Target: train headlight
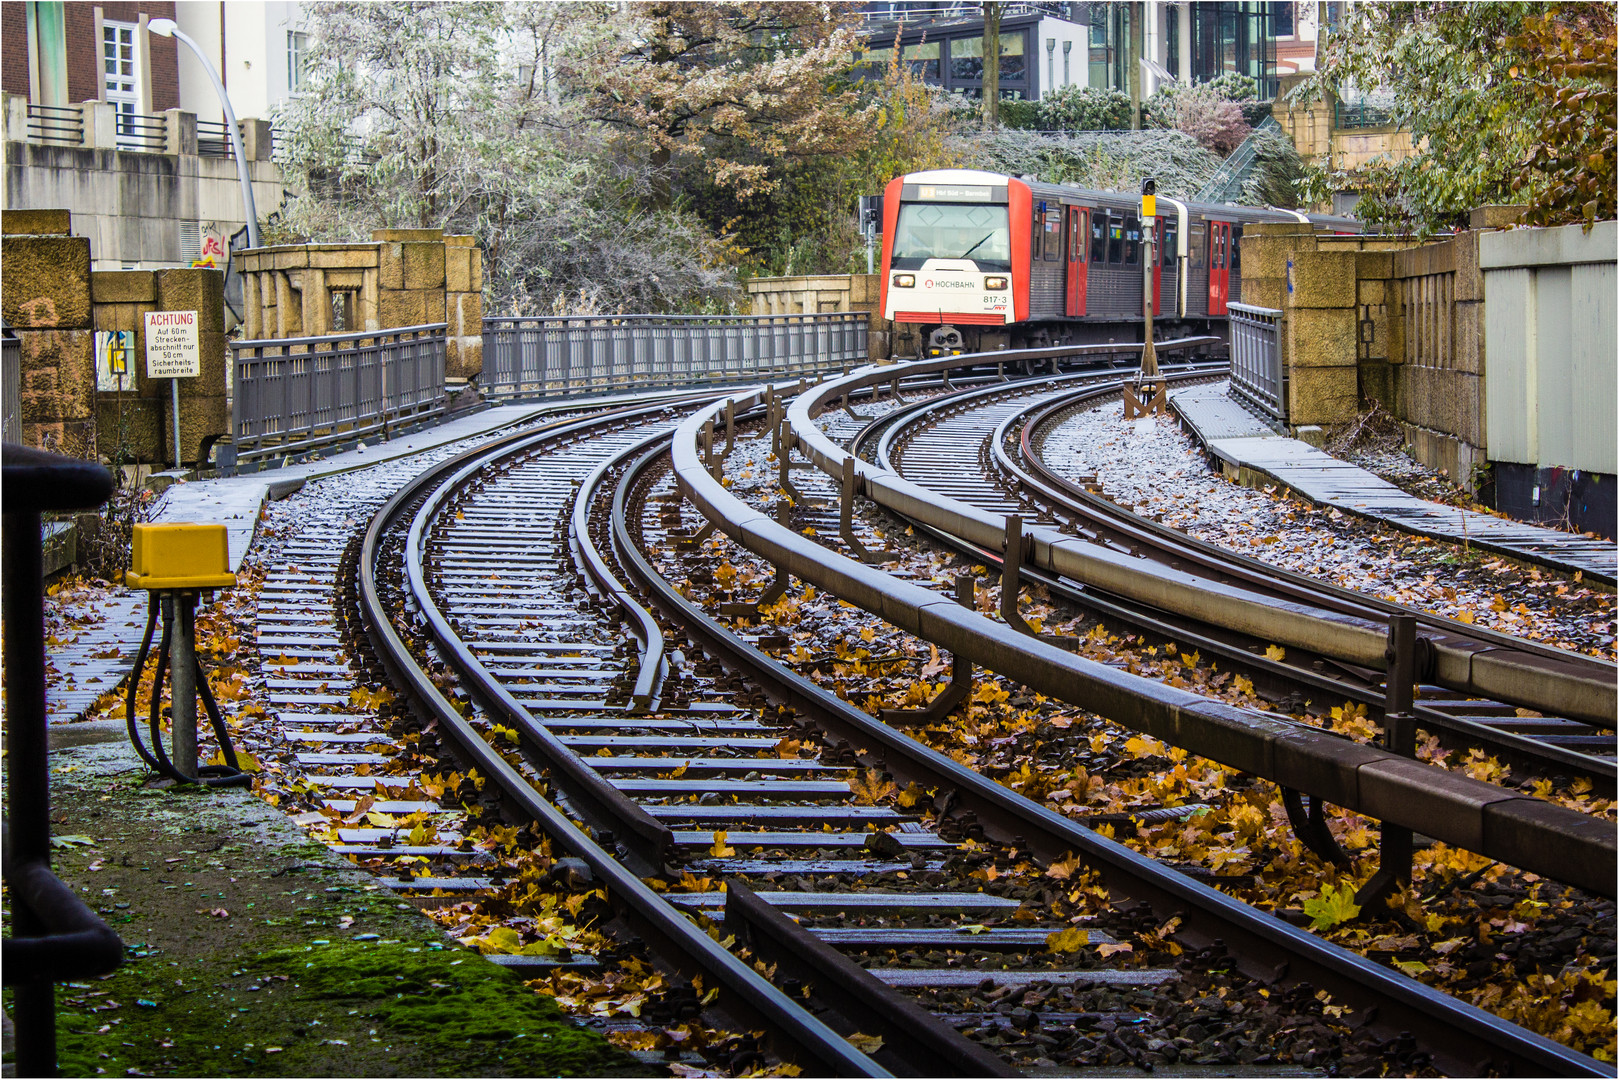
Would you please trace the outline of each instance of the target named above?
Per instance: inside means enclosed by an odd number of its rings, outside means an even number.
[[[1006,290],[1009,286],[1009,278],[1002,276],[992,276],[984,278],[984,288],[987,290]]]
[[[892,276],[891,282],[894,287],[903,288],[911,288],[915,287],[916,279],[914,274],[905,274],[897,273]]]

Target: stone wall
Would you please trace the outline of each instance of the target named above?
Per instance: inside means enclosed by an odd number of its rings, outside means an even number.
[[[1486,207],[1473,211],[1472,229],[1420,245],[1405,237],[1322,236],[1299,224],[1250,225],[1243,236],[1244,295],[1247,302],[1283,311],[1280,334],[1288,373],[1289,421],[1294,425],[1339,426],[1376,401],[1400,423],[1415,458],[1469,484],[1490,458],[1487,424],[1486,274],[1481,268],[1481,246],[1500,229],[1517,220],[1518,207]],[[1488,313],[1500,325],[1519,325],[1532,314],[1518,306]],[[1593,308],[1586,316],[1594,322],[1612,319],[1611,306],[1606,314]],[[1516,303],[1504,291],[1497,304]],[[1571,381],[1594,384],[1590,377]],[[1508,400],[1509,410],[1523,405]]]
[[[0,221],[0,261],[4,267],[4,289],[0,293],[0,312],[19,338],[21,419],[24,444],[78,457],[96,457],[94,337],[90,283],[90,240],[70,235],[70,215],[64,210],[6,211]]]
[[[880,275],[832,275],[756,278],[747,282],[752,315],[769,315],[861,311],[869,315],[868,356],[870,360],[886,360],[892,357],[893,322],[883,319],[880,307]]]
[[[369,243],[292,245],[245,250],[236,255],[243,276],[244,338],[250,340],[325,336],[447,322],[446,377],[459,380],[475,378],[482,370],[481,253],[470,236],[446,236],[438,229],[377,230]],[[340,310],[348,315],[341,326],[336,317]]]
[[[4,211],[1,244],[6,283],[0,310],[19,337],[23,442],[75,456],[173,464],[170,381],[145,379],[143,313],[153,310],[196,310],[199,314],[199,338],[203,359],[201,376],[180,381],[182,450],[189,462],[204,457],[206,444],[229,431],[222,271],[207,269],[92,272],[90,239],[71,235],[72,218],[66,210]],[[129,330],[135,333],[135,385],[124,395],[96,390],[95,331]]]
[[[181,465],[206,461],[210,444],[231,431],[227,386],[228,350],[226,342],[223,271],[204,268],[175,268],[167,270],[98,271],[90,274],[95,327],[99,331],[131,331],[135,334],[134,367],[136,378],[131,391],[97,393],[97,422],[103,455],[173,465],[173,399],[169,379],[147,379],[145,372],[144,315],[150,311],[197,311],[201,368],[199,376],[179,380]]]

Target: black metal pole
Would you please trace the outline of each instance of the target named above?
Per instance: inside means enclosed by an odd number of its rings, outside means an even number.
[[[1390,617],[1388,633],[1384,725],[1384,745],[1389,751],[1410,758],[1415,758],[1415,718],[1412,712],[1415,673],[1416,619],[1409,615],[1396,615]],[[1377,904],[1411,881],[1414,849],[1414,830],[1385,822],[1381,825],[1380,862],[1378,871],[1357,894],[1355,902],[1364,908]]]
[[[41,516],[36,510],[4,514],[3,544],[4,574],[3,618],[4,668],[8,719],[6,765],[8,836],[7,865],[15,868],[37,863],[49,865],[50,837],[45,688],[44,609]],[[56,1076],[54,986],[48,981],[17,983],[14,998],[17,1076]],[[13,937],[44,936],[48,927],[26,903],[12,903]]]

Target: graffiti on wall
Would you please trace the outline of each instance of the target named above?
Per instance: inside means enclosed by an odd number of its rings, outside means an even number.
[[[191,268],[204,268],[219,269],[225,260],[225,250],[221,239],[211,234],[204,237],[201,247],[199,257],[191,262]]]

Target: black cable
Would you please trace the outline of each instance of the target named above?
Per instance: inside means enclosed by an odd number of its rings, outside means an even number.
[[[158,593],[154,590],[150,595],[148,622],[126,696],[126,721],[131,740],[139,754],[149,767],[180,783],[201,783],[208,786],[251,786],[251,776],[240,768],[239,761],[201,663],[193,651],[196,684],[226,762],[222,765],[201,765],[195,778],[185,776],[172,763],[164,750],[160,726],[160,704],[165,671],[170,667],[171,624],[165,620],[159,646],[148,720],[152,743],[151,751],[142,742],[134,716],[139,676],[144,667],[160,605]]]

